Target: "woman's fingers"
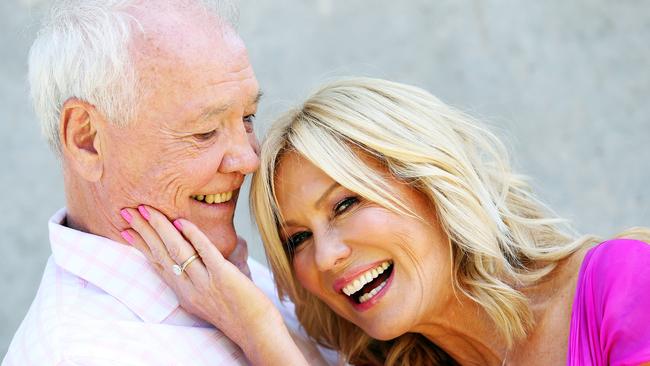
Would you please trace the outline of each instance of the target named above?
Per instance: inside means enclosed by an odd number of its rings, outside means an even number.
[[[179,263],[175,259],[171,257],[162,239],[147,219],[151,220],[152,217],[151,212],[141,208],[137,210],[129,208],[125,208],[120,212],[123,218],[131,225],[132,229],[127,231],[127,233],[132,231],[131,237],[132,245],[141,251],[149,261],[162,269],[162,273],[160,273],[169,285],[176,289],[180,289],[183,282],[189,280],[188,276],[176,276],[174,273],[174,267]],[[198,272],[197,275],[205,275],[205,273]],[[137,240],[139,237],[141,241]],[[192,255],[191,253],[188,258]]]
[[[164,247],[160,238],[151,225],[144,219],[140,215],[136,209],[126,208],[120,212],[122,216],[129,224],[135,233],[137,233],[142,240],[142,242],[135,241],[132,243],[138,250],[144,244],[144,250],[140,250],[145,254],[150,253],[149,258],[152,262],[157,263],[163,266],[163,268],[170,268],[174,264]],[[134,240],[136,236],[131,234],[132,240]]]
[[[133,229],[132,239],[133,245],[137,248],[144,247],[143,253],[157,263],[161,263],[164,268],[162,276],[166,283],[170,285],[178,296],[181,304],[186,310],[212,323],[224,332],[228,337],[243,344],[251,343],[247,337],[249,331],[257,333],[256,329],[266,331],[270,323],[282,325],[280,315],[263,292],[232,263],[227,261],[205,234],[189,221],[182,219],[175,220],[173,224],[161,213],[149,207],[141,206],[139,210],[129,209],[125,211],[131,215],[130,224]],[[196,252],[200,257],[190,263],[186,269],[188,276],[176,276],[172,274],[171,267],[191,257]],[[247,253],[245,241],[239,239],[235,262],[245,262]],[[204,271],[196,278],[196,271]]]
[[[184,267],[184,270],[193,282],[203,280],[207,274],[205,268],[201,262],[199,257],[192,259],[193,255],[198,255],[192,244],[188,243],[178,230],[162,213],[148,206],[140,205],[138,210],[142,216],[149,223],[160,239],[160,242],[173,261],[180,267]]]
[[[209,272],[210,271],[220,269],[220,266],[226,261],[220,252],[201,230],[189,221],[182,219],[178,219],[174,221],[175,226],[181,230],[184,236],[188,238],[203,261]]]
[[[124,230],[129,233],[131,237],[130,243],[134,247],[139,250],[144,254],[150,265],[163,280],[176,294],[180,296],[179,301],[183,301],[184,299],[183,294],[192,293],[194,285],[187,275],[178,276],[174,274],[172,268],[175,264],[168,255],[165,255],[161,262],[158,258],[153,255],[149,249],[148,245],[135,229]]]
[[[160,263],[158,259],[154,256],[146,243],[138,233],[138,232],[133,229],[128,229],[121,232],[122,237],[133,247],[140,251],[145,257],[147,261],[152,267],[160,276],[164,275],[164,264]]]
[[[121,232],[120,233],[123,238],[127,243],[141,252],[146,258],[150,262],[154,263],[154,258],[148,246],[135,230],[131,229],[128,229]],[[131,215],[124,208],[121,212],[123,216],[126,215]],[[130,217],[128,221],[132,220]]]

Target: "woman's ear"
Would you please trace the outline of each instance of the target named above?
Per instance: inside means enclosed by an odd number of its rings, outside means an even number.
[[[93,105],[84,101],[74,98],[70,98],[64,103],[62,108],[59,135],[62,147],[62,152],[64,157],[69,164],[71,168],[88,181],[96,182],[101,178],[103,171],[103,159],[100,140],[100,134],[106,122],[102,115],[97,111]]]

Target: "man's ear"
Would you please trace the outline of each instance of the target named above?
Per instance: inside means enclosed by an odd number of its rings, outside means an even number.
[[[70,164],[71,168],[88,181],[96,182],[101,178],[103,171],[103,157],[101,147],[99,131],[103,131],[106,122],[103,116],[96,109],[93,105],[84,101],[74,98],[70,98],[64,103],[62,108],[59,135],[64,156]]]

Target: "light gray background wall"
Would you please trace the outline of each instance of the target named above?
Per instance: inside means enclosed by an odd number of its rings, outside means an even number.
[[[531,176],[542,198],[564,216],[571,219],[579,230],[607,236],[630,225],[650,225],[650,6],[650,1],[565,0],[493,0],[439,0],[433,1],[351,0],[345,1],[251,0],[242,2],[240,30],[249,48],[251,59],[266,95],[257,120],[263,129],[280,111],[302,98],[319,83],[334,76],[357,74],[381,77],[423,86],[444,100],[491,122],[510,143],[517,168]],[[28,101],[25,79],[27,51],[35,33],[34,25],[50,1],[44,0],[0,0],[0,184],[0,259],[0,356],[4,352],[35,293],[49,251],[46,220],[64,202],[58,165],[39,136],[37,123]],[[244,202],[237,213],[237,226],[250,244],[254,256],[262,258],[259,240],[250,224]]]

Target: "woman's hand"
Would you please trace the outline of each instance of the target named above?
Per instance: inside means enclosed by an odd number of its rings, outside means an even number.
[[[279,312],[261,290],[257,288],[249,278],[250,272],[246,264],[247,248],[245,241],[239,238],[237,247],[231,256],[234,264],[225,259],[208,238],[192,223],[183,219],[177,219],[172,223],[162,214],[151,207],[139,206],[137,210],[129,208],[123,209],[121,214],[134,230],[125,230],[129,235],[122,234],[129,243],[143,253],[163,279],[176,293],[183,308],[213,324],[242,348],[252,363],[256,357],[263,363],[268,360],[269,352],[278,352],[272,348],[279,338],[291,341],[287,346],[290,352],[294,347],[301,359],[302,356],[293,342]],[[184,262],[188,263],[182,271],[177,271]],[[189,260],[195,255],[197,259]]]

